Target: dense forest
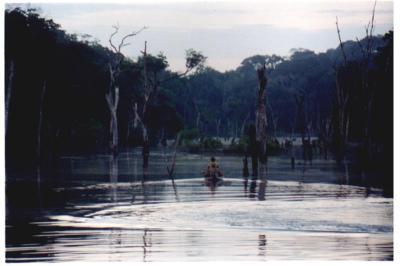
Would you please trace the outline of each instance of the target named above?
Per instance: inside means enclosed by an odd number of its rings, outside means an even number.
[[[381,36],[366,35],[365,39],[340,43],[337,48],[319,54],[306,49],[293,49],[288,57],[273,55],[257,55],[244,59],[236,69],[222,73],[207,66],[205,60],[207,56],[190,49],[186,51],[186,72],[177,74],[168,68],[168,60],[161,52],[156,55],[144,54],[136,60],[126,57],[114,50],[82,36],[68,34],[54,21],[44,18],[35,10],[16,9],[5,10],[5,50],[6,168],[31,168],[41,162],[47,165],[54,165],[61,154],[105,152],[109,150],[111,137],[110,122],[111,116],[106,98],[111,83],[115,83],[119,90],[119,101],[116,109],[118,142],[118,149],[142,145],[142,132],[137,126],[137,110],[147,109],[140,121],[146,124],[150,145],[162,145],[169,139],[175,139],[177,133],[182,132],[183,136],[241,138],[246,132],[246,128],[255,121],[255,104],[257,96],[257,68],[265,64],[267,71],[266,107],[269,137],[317,136],[339,161],[351,150],[363,155],[363,159],[385,165],[391,172],[393,144],[393,31]],[[110,63],[120,59],[117,80],[110,74]],[[158,90],[149,97],[146,93],[146,86],[156,86]]]

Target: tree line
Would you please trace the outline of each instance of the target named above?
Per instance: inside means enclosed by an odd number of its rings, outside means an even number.
[[[179,73],[169,70],[167,58],[161,53],[154,55],[148,54],[144,46],[141,56],[136,60],[124,57],[120,51],[105,47],[87,37],[68,34],[53,20],[44,18],[34,9],[16,9],[5,10],[6,144],[6,167],[29,168],[37,164],[56,165],[57,158],[63,154],[104,152],[113,149],[143,145],[143,139],[148,139],[148,145],[165,144],[167,139],[174,139],[178,132],[191,132],[196,136],[240,137],[244,135],[247,127],[255,120],[255,104],[257,100],[258,81],[256,69],[265,64],[268,78],[265,107],[267,115],[267,127],[269,137],[298,135],[304,138],[308,135],[318,136],[340,160],[351,145],[359,147],[362,154],[369,154],[370,160],[383,157],[390,160],[392,154],[393,100],[393,31],[381,36],[367,35],[363,40],[342,42],[337,48],[318,53],[304,49],[293,49],[288,57],[273,55],[257,55],[244,59],[238,68],[230,71],[220,72],[204,64],[206,57],[199,52],[190,49],[186,51],[186,71]],[[116,148],[112,137],[116,131],[118,143]],[[116,102],[115,88],[118,88],[118,104],[114,106]],[[113,125],[113,116],[117,118],[118,123]]]

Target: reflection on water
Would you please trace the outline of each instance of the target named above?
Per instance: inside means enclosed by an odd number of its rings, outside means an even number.
[[[266,246],[267,242],[265,234],[263,234],[258,236],[259,241],[258,245],[259,247],[259,251],[258,256],[266,256]]]
[[[8,262],[48,261],[61,262],[82,260],[97,261],[167,261],[242,260],[301,259],[346,260],[393,260],[393,200],[382,196],[382,190],[368,185],[353,185],[354,180],[363,180],[347,168],[340,169],[332,162],[314,159],[313,165],[303,169],[291,170],[289,159],[275,157],[269,159],[268,180],[242,178],[242,158],[230,156],[218,158],[225,175],[224,181],[216,184],[206,184],[200,174],[209,159],[200,155],[178,154],[174,178],[169,178],[166,168],[173,154],[163,151],[151,157],[148,170],[143,172],[141,167],[140,150],[113,158],[108,156],[76,157],[64,158],[61,163],[63,167],[62,178],[43,181],[38,191],[36,182],[14,178],[14,182],[7,182],[6,229],[6,258]],[[19,200],[22,193],[26,201]]]

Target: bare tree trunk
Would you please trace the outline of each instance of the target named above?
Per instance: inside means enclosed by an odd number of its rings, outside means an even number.
[[[219,137],[219,133],[220,129],[221,119],[220,118],[215,120],[216,126],[216,137]]]
[[[254,125],[251,125],[250,129],[249,130],[249,142],[251,158],[252,164],[252,177],[257,177],[258,175],[258,156],[259,152],[258,151],[258,147],[256,135],[256,129]]]
[[[37,170],[37,180],[40,184],[41,176],[41,139],[42,131],[43,111],[43,106],[46,89],[46,81],[44,81],[40,100],[39,111],[39,116],[37,134],[37,143],[36,152],[37,166],[36,164]]]
[[[329,159],[328,158],[328,141],[329,135],[330,121],[329,119],[325,119],[321,121],[320,132],[320,154],[323,154],[325,160]]]
[[[126,133],[125,142],[127,146],[128,146],[130,131],[130,125],[128,124]]]
[[[142,153],[143,159],[143,168],[146,169],[148,168],[148,162],[150,151],[150,145],[148,135],[148,130],[147,125],[145,119],[147,110],[147,106],[150,98],[151,91],[148,84],[147,69],[147,41],[145,41],[145,45],[143,53],[144,70],[143,68],[145,95],[145,101],[143,106],[143,110],[142,114],[144,119],[142,122],[143,145]]]
[[[8,122],[8,118],[9,108],[11,97],[12,91],[12,87],[14,75],[14,62],[15,61],[11,60],[9,68],[9,70],[6,88],[5,110],[5,134],[7,135]]]
[[[277,139],[277,124],[279,119],[275,114],[273,111],[272,107],[269,103],[269,101],[267,104],[271,115],[273,126],[274,134],[274,138]]]
[[[291,145],[291,168],[294,169],[295,169],[295,156],[294,141],[295,141],[294,134],[294,130],[296,122],[296,121],[297,120],[293,121],[293,123],[291,135],[290,139]]]
[[[248,117],[249,119],[250,113],[251,112],[248,112],[244,120],[243,120],[240,133],[241,133],[242,136],[244,133],[245,128]]]
[[[238,136],[238,121],[237,123],[236,119],[234,124],[235,128],[234,134],[235,140]]]
[[[297,115],[299,119],[297,120],[298,124],[299,129],[300,128],[302,144],[302,147],[303,161],[305,165],[307,158],[307,143],[305,133],[306,135],[306,124],[307,122],[305,108],[305,96],[303,91],[300,95],[296,95],[295,98],[297,110]]]
[[[261,68],[257,69],[259,87],[258,92],[258,96],[256,112],[256,137],[259,147],[259,174],[260,180],[266,180],[267,174],[267,152],[266,148],[267,140],[267,126],[266,103],[266,87],[267,83],[265,63]]]
[[[170,169],[167,165],[167,171],[171,179],[172,177],[173,179],[174,170],[175,166],[176,158],[177,149],[180,137],[180,133],[178,133],[175,141],[174,148],[174,153],[172,162],[171,167]]]
[[[276,117],[274,117],[273,120],[274,135],[274,138],[277,139],[277,130],[278,118]]]
[[[312,125],[310,121],[309,123],[307,119],[306,132],[307,140],[306,144],[307,142],[306,153],[307,153],[306,155],[307,159],[307,161],[308,159],[311,164],[311,129]]]
[[[336,139],[336,149],[335,153],[337,162],[341,162],[344,158],[345,154],[345,150],[347,145],[348,136],[350,120],[349,109],[349,103],[350,105],[349,98],[350,98],[348,89],[347,89],[345,84],[341,84],[339,80],[339,74],[336,70],[336,103],[334,112],[336,112],[335,129],[337,131],[335,135]]]
[[[225,140],[227,138],[229,139],[233,134],[233,126],[230,120],[228,118],[227,123],[227,124],[224,131],[224,127],[223,130],[222,135],[223,135]]]
[[[337,131],[335,135],[336,141],[339,145],[338,149],[336,152],[336,160],[339,162],[345,158],[345,150],[347,145],[349,132],[350,122],[349,97],[350,92],[347,84],[342,84],[339,80],[339,72],[336,68],[336,112],[335,130]],[[375,0],[371,20],[365,28],[367,42],[365,47],[357,38],[357,41],[363,56],[361,67],[361,87],[363,92],[367,94],[365,98],[367,102],[364,102],[364,111],[366,115],[364,141],[365,148],[367,153],[370,153],[369,133],[368,133],[370,125],[370,104],[373,100],[374,96],[373,93],[369,93],[368,69],[373,51],[373,47],[372,44],[373,40],[372,36],[374,27],[375,11],[377,1]],[[344,62],[343,67],[345,69],[348,63],[341,37],[338,22],[338,18],[336,18],[336,23],[337,33],[341,49]]]
[[[112,91],[112,86],[110,86],[110,90],[109,91],[106,95],[105,97],[107,102],[111,117],[110,126],[110,133],[112,137],[111,147],[111,151],[115,157],[118,153],[118,128],[117,111],[119,99],[119,87],[117,86],[114,87],[114,96],[113,98]],[[110,74],[113,75],[113,71],[111,69],[111,65],[110,67]]]
[[[337,137],[336,144],[337,145],[335,153],[336,157],[336,161],[339,162],[343,160],[345,152],[345,149],[347,145],[347,140],[349,120],[348,108],[349,98],[349,94],[343,84],[340,84],[339,77],[339,70],[335,69],[336,75],[336,110],[337,119],[336,123],[337,123],[336,127],[335,127],[337,131],[336,136]],[[338,22],[338,18],[336,18],[336,25],[339,42],[341,49],[345,67],[347,64],[347,59],[343,44],[341,38]]]
[[[118,184],[118,160],[115,156],[111,156],[110,158],[109,167],[110,178],[111,192],[110,190],[111,195],[110,198],[112,202],[117,202],[118,200],[117,188]]]
[[[111,63],[109,63],[109,69],[110,79],[109,90],[105,96],[108,106],[110,113],[110,134],[112,139],[110,147],[112,152],[114,156],[118,156],[118,125],[117,112],[119,100],[119,93],[118,80],[120,72],[120,66],[124,59],[121,49],[129,44],[125,43],[127,39],[136,35],[146,28],[146,27],[141,28],[139,31],[133,32],[124,36],[121,40],[117,46],[113,42],[113,37],[117,34],[119,30],[119,26],[112,26],[116,30],[110,35],[109,42],[116,56],[111,59]]]
[[[330,131],[330,126],[331,128],[330,122],[331,121],[327,120],[325,126],[325,135],[326,137],[324,143],[324,157],[326,161],[328,158],[328,151],[329,145],[328,147],[329,143],[328,138]]]
[[[40,164],[41,158],[41,140],[42,130],[43,112],[43,106],[46,89],[46,81],[44,81],[42,91],[40,100],[39,113],[38,127],[37,138],[37,142],[36,155],[38,162],[38,164]]]
[[[142,129],[142,135],[143,141],[142,150],[143,168],[146,169],[147,169],[150,150],[149,143],[148,139],[147,128],[143,121],[141,120],[137,110],[137,103],[135,103],[134,106],[134,112],[135,116],[134,121],[134,125],[135,129],[139,123]]]
[[[142,116],[143,118],[142,122],[143,136],[143,163],[144,168],[147,168],[147,162],[150,150],[150,147],[148,135],[148,130],[147,119],[148,105],[151,98],[156,96],[158,88],[161,84],[186,75],[191,71],[201,64],[205,61],[205,57],[199,53],[191,52],[187,53],[186,64],[186,69],[183,73],[177,74],[170,76],[163,80],[158,80],[156,73],[153,76],[153,81],[150,87],[148,82],[147,67],[147,62],[146,64],[147,56],[147,41],[145,41],[145,46],[144,51],[141,51],[143,55],[143,61],[144,65],[143,69],[144,85],[144,100]],[[196,58],[195,63],[189,56],[195,56]]]
[[[336,24],[337,32],[339,40],[340,45],[343,58],[345,64],[347,64],[347,58],[345,53],[343,44],[341,38],[340,31],[338,23],[338,19],[336,16]]]
[[[135,128],[136,126],[136,121],[135,117],[136,113],[135,112],[135,108],[137,108],[136,103],[135,101],[131,106],[132,107],[131,112],[133,113],[130,113],[129,118],[127,130],[126,137],[126,141],[127,145],[129,142],[129,138],[131,133],[131,129],[132,127]]]
[[[198,131],[199,133],[200,131],[200,124],[201,114],[199,108],[194,99],[193,97],[192,100],[195,110],[196,114],[196,127]]]
[[[363,138],[363,143],[367,158],[368,162],[372,162],[373,152],[373,145],[371,137],[371,126],[372,108],[375,96],[373,90],[371,90],[369,82],[368,77],[369,72],[368,67],[370,64],[373,54],[373,35],[376,5],[377,1],[375,0],[373,9],[372,14],[371,20],[365,28],[367,42],[365,48],[357,38],[357,40],[361,49],[363,53],[362,76],[362,89],[366,95],[364,105],[364,110],[366,115],[364,135]]]
[[[200,117],[200,112],[197,112],[196,123],[196,127],[199,132],[200,132],[200,119],[201,115]]]

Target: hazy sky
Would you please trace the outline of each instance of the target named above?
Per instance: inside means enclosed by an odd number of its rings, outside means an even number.
[[[111,26],[119,23],[121,35],[139,29],[143,26],[150,27],[131,41],[131,45],[124,48],[123,53],[131,57],[137,57],[147,39],[149,52],[156,54],[161,51],[166,55],[173,71],[184,69],[184,58],[185,50],[191,48],[202,51],[207,58],[208,65],[222,71],[236,68],[244,58],[257,54],[278,54],[284,56],[288,55],[291,48],[306,48],[319,52],[323,52],[338,45],[335,21],[338,16],[343,40],[362,38],[365,34],[365,27],[371,18],[374,1],[329,1],[248,1],[192,1],[146,0],[148,1],[134,1],[116,4],[104,3],[81,3],[77,2],[72,4],[42,3],[31,4],[32,7],[40,7],[42,14],[60,24],[68,33],[89,34],[99,40],[101,44],[108,46],[108,39],[113,30]],[[382,34],[393,28],[393,1],[377,1],[375,20],[375,34]]]

